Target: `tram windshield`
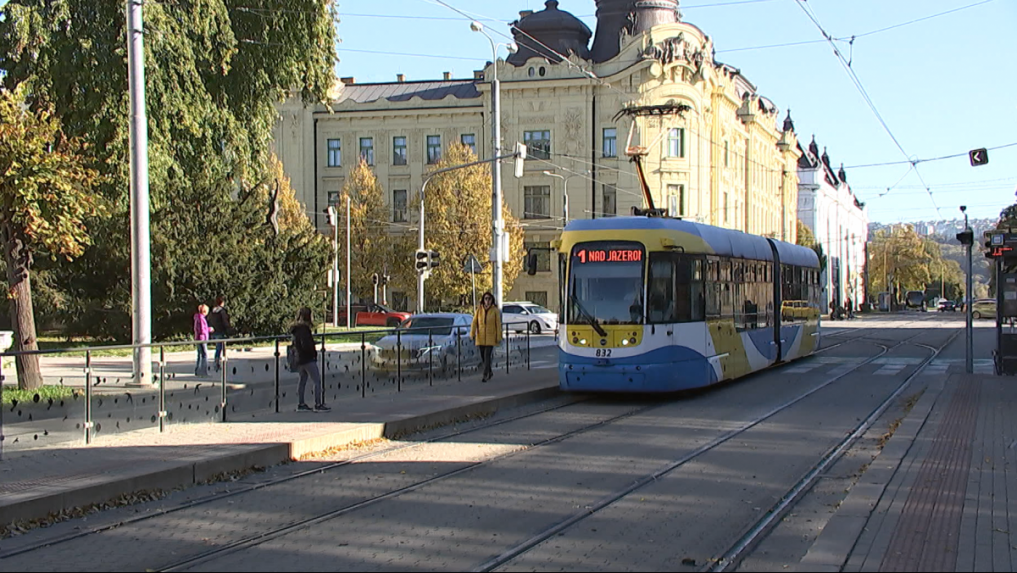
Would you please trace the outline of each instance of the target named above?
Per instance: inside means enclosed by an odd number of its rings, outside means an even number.
[[[612,241],[580,243],[573,248],[570,269],[567,312],[570,324],[643,324],[645,315],[643,296],[645,252],[641,243]]]

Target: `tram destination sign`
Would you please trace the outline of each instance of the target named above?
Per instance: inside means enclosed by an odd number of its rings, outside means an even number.
[[[643,251],[636,249],[608,248],[610,249],[581,249],[576,252],[575,256],[581,264],[593,263],[640,262],[643,260]]]

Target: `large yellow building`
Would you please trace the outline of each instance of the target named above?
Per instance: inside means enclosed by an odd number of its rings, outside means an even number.
[[[481,158],[492,157],[490,93],[494,65],[501,83],[502,150],[510,150],[516,141],[527,143],[530,153],[522,179],[513,178],[510,168],[503,170],[504,200],[524,225],[528,246],[546,246],[558,236],[564,221],[564,186],[568,187],[570,219],[630,214],[632,206],[645,207],[635,168],[625,153],[631,128],[633,144],[649,148],[644,165],[654,202],[674,216],[791,241],[795,241],[799,151],[790,116],[779,126],[778,110],[738,69],[714,60],[712,40],[694,25],[680,21],[677,0],[598,0],[598,31],[590,49],[591,30],[552,0],[539,12],[522,12],[513,30],[519,51],[468,78],[407,82],[401,74],[394,83],[362,84],[345,77],[335,89],[330,107],[307,108],[297,98],[282,104],[275,136],[276,149],[300,199],[318,215],[338,195],[348,171],[360,155],[367,156],[388,196],[393,232],[408,232],[417,221],[413,200],[428,168],[450,142],[468,143]],[[557,309],[557,275],[546,258],[537,276],[520,275],[505,300],[527,299]],[[662,105],[673,101],[690,107],[682,116],[641,117],[633,121],[617,114],[625,107]],[[396,306],[412,306],[412,287],[389,297]],[[316,215],[316,225],[325,232],[328,221]],[[570,178],[551,177],[545,171]]]

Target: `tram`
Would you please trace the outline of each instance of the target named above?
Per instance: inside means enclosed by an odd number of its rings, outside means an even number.
[[[559,339],[560,386],[564,391],[605,392],[673,392],[712,385],[812,354],[819,347],[820,267],[816,253],[811,249],[772,239],[678,219],[648,216],[635,216],[571,221],[565,229],[557,246],[563,282],[563,319]]]

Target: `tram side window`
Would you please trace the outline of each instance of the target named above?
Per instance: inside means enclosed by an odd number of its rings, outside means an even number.
[[[675,289],[675,270],[676,257],[670,253],[652,253],[650,257],[650,273],[648,293],[648,321],[652,324],[670,323],[675,322],[675,308],[677,300]]]
[[[650,273],[648,314],[650,323],[694,322],[704,320],[703,269],[703,261],[694,257],[670,253],[655,253],[650,256]]]

